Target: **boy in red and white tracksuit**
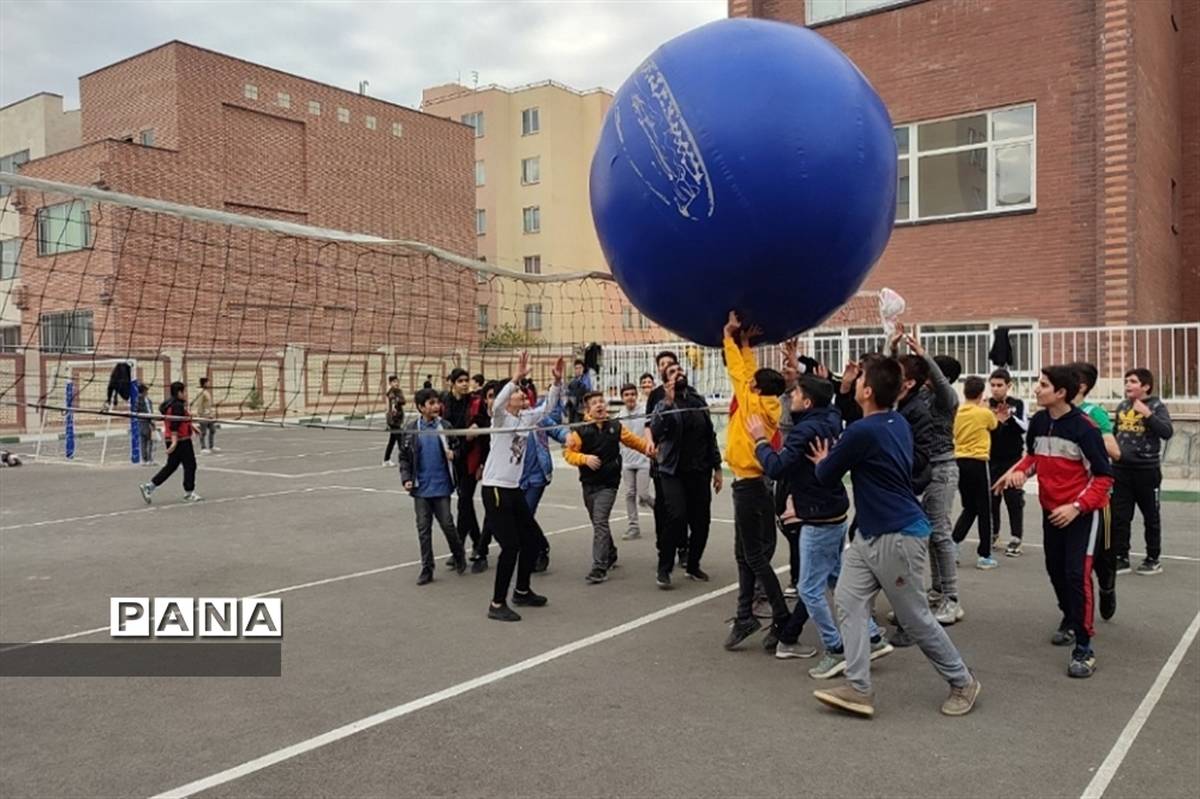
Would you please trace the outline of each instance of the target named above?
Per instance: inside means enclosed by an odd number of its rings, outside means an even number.
[[[1046,567],[1064,618],[1051,640],[1056,646],[1075,644],[1067,674],[1073,677],[1090,677],[1096,666],[1091,644],[1095,599],[1093,595],[1091,573],[1102,511],[1108,504],[1113,478],[1112,466],[1099,430],[1086,415],[1069,403],[1078,391],[1078,376],[1068,367],[1051,366],[1043,369],[1034,394],[1041,409],[1029,422],[1026,456],[996,483],[994,491],[1020,487],[1028,475],[1037,474],[1039,498],[1043,511]]]

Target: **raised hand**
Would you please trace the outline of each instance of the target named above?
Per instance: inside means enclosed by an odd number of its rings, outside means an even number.
[[[845,394],[849,393],[859,373],[860,369],[858,362],[852,360],[847,363],[841,380],[840,393]]]
[[[920,357],[925,357],[925,348],[920,343],[918,339],[911,333],[906,333],[904,338],[909,347],[914,353]]]
[[[519,356],[518,364],[516,372],[514,376],[514,380],[519,381],[528,376],[530,372],[529,355],[527,351],[522,351]]]
[[[814,370],[814,374],[821,379],[829,379],[830,375],[829,368],[822,363],[818,363]]]
[[[552,371],[553,382],[557,385],[561,383],[565,372],[565,360],[563,356],[559,356],[555,362]]]
[[[737,333],[741,326],[741,321],[736,311],[730,309],[728,316],[727,321],[723,329],[724,336],[732,338]]]
[[[818,464],[826,458],[830,451],[830,440],[823,438],[816,438],[810,444],[808,457],[814,464]]]

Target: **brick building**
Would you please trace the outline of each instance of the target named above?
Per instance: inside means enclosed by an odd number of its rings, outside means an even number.
[[[897,225],[888,248],[866,287],[892,287],[906,296],[911,321],[930,323],[1016,322],[1066,326],[1115,325],[1200,319],[1200,84],[1200,3],[1180,0],[729,0],[729,14],[807,25],[842,49],[862,70],[886,102],[896,127],[900,156]]]

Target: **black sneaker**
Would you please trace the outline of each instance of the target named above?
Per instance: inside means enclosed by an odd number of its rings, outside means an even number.
[[[1141,564],[1136,568],[1136,574],[1144,576],[1151,576],[1161,574],[1163,570],[1158,558],[1145,558]]]
[[[605,570],[598,568],[594,568],[586,575],[585,580],[591,584],[598,584],[607,581],[607,573]]]
[[[678,567],[681,569],[686,570],[688,557],[686,549],[682,549],[678,551]]]
[[[1102,619],[1109,620],[1115,615],[1117,604],[1115,588],[1109,589],[1101,588],[1099,592],[1100,597],[1099,606]]]
[[[521,616],[514,611],[506,604],[501,604],[499,607],[489,604],[487,615],[489,619],[501,621],[512,622],[521,621]]]
[[[487,556],[479,556],[471,563],[471,572],[474,574],[482,573],[488,569]]]
[[[769,653],[774,654],[779,642],[779,635],[782,625],[776,623],[772,623],[764,636],[762,643],[763,649]]]
[[[512,597],[512,604],[518,606],[541,607],[546,605],[548,601],[547,597],[536,593],[531,589],[526,592],[522,592],[514,590]]]
[[[730,631],[724,643],[724,647],[728,650],[732,650],[736,648],[748,637],[762,628],[762,624],[755,616],[748,619],[735,619],[730,626]]]
[[[1130,562],[1127,556],[1117,556],[1115,559],[1116,574],[1128,574],[1132,571]]]
[[[668,590],[672,588],[672,584],[669,570],[663,569],[659,569],[657,573],[656,583],[659,588],[663,590]]]
[[[1051,639],[1051,643],[1056,646],[1062,646],[1073,645],[1075,642],[1075,632],[1069,628],[1059,628],[1053,635]]]
[[[1072,653],[1072,657],[1068,667],[1068,676],[1075,678],[1088,678],[1092,676],[1096,668],[1096,660],[1094,654],[1090,648],[1083,651],[1077,650]]]
[[[456,573],[460,575],[464,574],[467,569],[467,559],[465,553],[461,553],[447,562],[448,567],[453,568]]]
[[[432,570],[422,570],[419,575],[417,581],[417,586],[423,586],[433,581],[433,574]]]
[[[701,582],[708,582],[710,578],[708,574],[698,567],[687,571],[687,577],[690,579]]]
[[[608,561],[608,569],[617,568],[618,556],[616,548],[614,547]]]
[[[538,554],[533,567],[534,572],[539,573],[547,571],[549,563],[549,551],[543,551]]]

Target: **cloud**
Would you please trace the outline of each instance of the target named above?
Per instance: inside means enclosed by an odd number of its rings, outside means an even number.
[[[128,2],[124,0],[5,0],[0,3],[0,106],[43,90],[64,94],[68,108],[78,106],[78,76],[174,39],[180,40],[355,91],[360,80],[370,81],[370,95],[416,107],[423,87],[456,81],[471,84],[477,71],[480,84],[518,85],[550,78],[583,89],[600,86],[615,90],[640,61],[666,39],[726,14],[726,0],[611,0],[607,2],[468,0],[347,2],[323,1],[232,2],[228,0],[174,0],[170,2]]]

